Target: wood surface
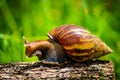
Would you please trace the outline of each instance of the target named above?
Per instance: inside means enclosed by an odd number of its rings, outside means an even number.
[[[45,65],[40,62],[24,62],[14,63],[4,64],[0,64],[0,80],[115,80],[113,66],[111,62],[107,61],[96,60],[94,61],[90,61],[78,63],[79,62],[69,62],[68,64],[61,66]]]

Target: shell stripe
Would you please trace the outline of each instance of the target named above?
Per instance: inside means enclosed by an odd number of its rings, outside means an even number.
[[[76,35],[79,35],[79,37],[78,38],[80,38],[80,39],[79,39],[80,41],[84,41],[84,42],[89,40],[86,39],[85,38],[90,37],[92,38],[92,36],[89,36],[89,34],[86,34],[86,33],[80,33],[80,32],[76,32],[76,33],[72,34],[72,32],[67,34],[66,36],[63,37],[60,37],[60,39],[67,39],[67,38],[71,39],[72,37],[75,37]],[[84,36],[80,36],[80,35],[84,35]],[[81,38],[80,37],[81,37]],[[84,39],[83,38],[84,38]]]
[[[89,53],[87,51],[83,52],[79,52],[75,53],[77,52],[72,52],[72,55],[70,51],[66,53],[70,54],[68,55],[77,56],[89,56]]]
[[[81,50],[90,49],[94,47],[94,44],[89,42],[88,43],[86,42],[83,44],[76,44],[65,46],[67,45],[62,46],[65,47],[63,48],[67,50],[80,49]]]
[[[84,56],[88,57],[94,53],[94,51],[95,50],[91,49],[86,50],[88,49],[84,50],[74,50],[66,51],[69,55],[76,56]]]
[[[73,54],[69,53],[69,55],[68,56],[72,58],[72,59],[77,61],[80,62],[92,59],[93,58],[95,54],[94,55],[94,50],[92,49],[90,50],[85,51],[87,50],[82,51],[84,52]]]
[[[71,36],[73,32],[74,34],[72,35],[77,34],[82,35],[82,34],[86,35],[90,34],[88,31],[79,29],[73,29],[71,30],[70,30],[66,32],[65,32],[58,38],[60,39],[65,38],[71,34]]]
[[[88,58],[90,57],[85,57],[87,56],[83,57],[76,56],[72,57],[74,56],[70,56],[72,59],[78,62],[82,62],[90,59]]]
[[[65,25],[64,27],[60,27],[55,30],[56,31],[58,31],[54,34],[51,34],[55,37],[56,37],[60,35],[61,33],[65,31],[66,27]]]

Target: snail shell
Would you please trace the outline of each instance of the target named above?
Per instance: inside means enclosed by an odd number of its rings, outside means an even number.
[[[48,35],[49,38],[54,40],[58,42],[64,49],[68,56],[77,61],[79,61],[79,62],[88,60],[102,56],[112,52],[112,51],[104,42],[94,35],[85,29],[79,26],[75,25],[63,25],[49,32]]]

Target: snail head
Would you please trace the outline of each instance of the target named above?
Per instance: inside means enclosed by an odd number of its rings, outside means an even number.
[[[36,49],[36,47],[35,42],[30,42],[24,37],[23,37],[25,45],[25,52],[26,56],[30,57],[35,56],[41,57],[42,55],[41,51]]]

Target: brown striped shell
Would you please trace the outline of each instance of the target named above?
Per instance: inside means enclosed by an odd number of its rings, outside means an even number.
[[[49,38],[50,38],[55,40],[62,45],[64,49],[68,56],[77,61],[79,61],[79,62],[88,60],[102,56],[112,52],[112,51],[104,42],[94,35],[90,33],[90,32],[83,28],[79,26],[75,25],[63,25],[53,30],[48,33]]]

